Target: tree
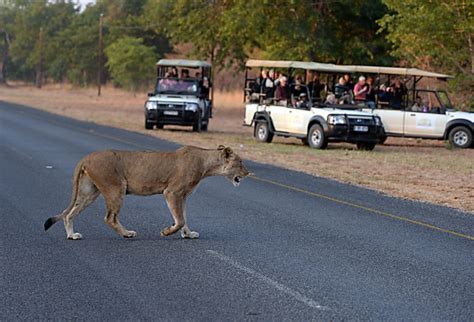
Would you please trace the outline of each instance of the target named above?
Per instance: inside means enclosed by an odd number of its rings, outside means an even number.
[[[382,29],[388,31],[387,39],[393,44],[392,54],[406,61],[411,65],[430,68],[438,68],[442,71],[455,74],[455,79],[451,84],[452,88],[456,88],[457,92],[464,91],[466,95],[465,104],[474,108],[474,101],[471,94],[474,89],[474,48],[472,36],[474,32],[474,2],[467,0],[444,0],[434,1],[410,0],[401,2],[394,0],[383,0],[393,13],[385,15],[379,22]]]
[[[117,40],[106,48],[105,52],[108,58],[107,66],[112,77],[114,83],[132,90],[136,90],[141,87],[146,86],[148,81],[154,77],[155,70],[153,67],[156,62],[156,56],[152,48],[148,47],[143,44],[143,39],[139,38],[134,38],[126,36]]]

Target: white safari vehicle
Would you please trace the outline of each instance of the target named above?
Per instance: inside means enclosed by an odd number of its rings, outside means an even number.
[[[145,104],[145,129],[151,129],[155,126],[160,129],[165,125],[177,125],[192,126],[194,131],[199,132],[208,130],[209,119],[212,117],[212,98],[211,66],[207,61],[188,60],[162,59],[157,64],[157,71],[158,75],[154,91],[148,94],[148,99]]]
[[[348,73],[352,70],[340,66],[310,62],[286,61],[248,60],[246,64],[245,95],[245,114],[244,125],[254,127],[254,135],[257,141],[270,143],[274,136],[293,137],[300,138],[303,142],[313,148],[325,149],[330,141],[337,142],[348,142],[356,144],[359,150],[372,150],[379,141],[385,134],[380,118],[370,113],[353,109],[342,109],[335,105],[327,105],[320,103],[313,103],[310,92],[305,84],[307,71]],[[278,84],[273,83],[274,89],[270,89],[264,84],[267,80],[260,75],[265,74],[268,68],[285,74],[289,82],[285,90],[277,89]],[[259,69],[260,77],[250,76],[253,67]],[[277,91],[286,91],[286,100],[281,98]],[[298,69],[302,74],[302,80],[296,72]]]
[[[439,80],[446,80],[453,77],[448,75],[430,72],[414,68],[381,67],[371,66],[344,66],[353,70],[354,75],[374,75],[378,82],[379,88],[383,83],[388,89],[396,78],[400,79],[405,89],[400,105],[394,105],[391,101],[381,102],[379,94],[376,98],[375,109],[364,109],[381,117],[387,136],[391,136],[448,140],[456,148],[468,148],[473,146],[474,122],[474,113],[458,111],[454,109],[446,91],[435,89],[435,90],[416,88],[421,78],[435,78]]]

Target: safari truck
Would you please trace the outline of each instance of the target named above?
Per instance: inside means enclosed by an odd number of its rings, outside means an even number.
[[[336,71],[342,73],[351,71],[350,69],[330,64],[324,64],[312,62],[288,61],[248,60],[246,64],[244,97],[245,107],[244,126],[254,127],[254,136],[258,142],[271,142],[274,136],[295,137],[312,148],[325,149],[329,142],[348,142],[356,144],[358,149],[371,151],[385,134],[381,119],[369,112],[359,111],[353,106],[349,109],[321,102],[317,102],[313,99],[306,83],[306,76],[309,72]],[[279,77],[276,83],[276,75],[265,75],[269,72],[285,75]],[[269,88],[273,82],[274,89]],[[259,74],[255,76],[255,69]]]
[[[162,129],[166,125],[175,125],[192,126],[194,132],[207,131],[210,118],[212,118],[212,93],[211,66],[207,61],[189,60],[163,59],[156,64],[157,68],[157,78],[155,87],[153,92],[148,93],[148,98],[144,105],[145,119],[145,129],[153,129],[155,125],[158,129]]]
[[[441,80],[445,81],[453,76],[430,72],[414,68],[385,67],[369,66],[344,66],[351,69],[353,74],[358,75],[372,76],[376,81],[375,85],[378,90],[375,103],[371,108],[367,107],[363,109],[381,117],[387,136],[436,139],[449,141],[454,148],[468,148],[473,146],[474,122],[474,113],[458,111],[453,107],[446,90],[419,88],[418,84],[422,78]],[[394,104],[390,99],[381,101],[382,89],[390,93],[390,89],[395,79],[399,79],[404,88],[401,104]]]

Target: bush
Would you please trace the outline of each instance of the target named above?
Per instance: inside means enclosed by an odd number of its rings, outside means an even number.
[[[133,91],[144,88],[147,84],[155,75],[155,68],[156,58],[153,49],[143,44],[143,39],[139,38],[123,37],[114,42],[105,49],[105,54],[107,55],[108,61],[106,65],[115,84]]]

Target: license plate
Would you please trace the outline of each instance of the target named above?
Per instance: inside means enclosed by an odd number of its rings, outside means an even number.
[[[361,132],[368,132],[368,126],[354,126],[354,131]]]
[[[176,116],[179,114],[178,111],[163,111],[164,116],[165,115]]]

